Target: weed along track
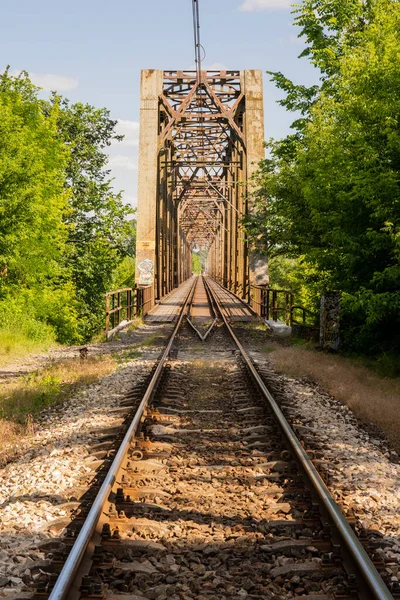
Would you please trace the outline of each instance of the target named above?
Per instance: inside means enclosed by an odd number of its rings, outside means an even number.
[[[42,574],[37,596],[54,600],[69,598],[120,600],[154,599],[292,598],[300,597],[312,600],[392,597],[365,552],[316,473],[311,461],[303,456],[304,452],[229,326],[224,308],[219,302],[217,285],[207,280],[196,288],[206,292],[213,309],[209,309],[212,321],[216,309],[224,324],[214,328],[206,340],[183,320],[186,309],[196,303],[194,286],[189,292],[173,335],[157,366],[140,402],[137,391],[125,400],[127,405],[136,398],[133,418],[129,421],[119,450],[106,456],[100,492],[83,505],[55,554],[53,545],[52,575]],[[209,327],[209,319],[204,319],[204,326]]]

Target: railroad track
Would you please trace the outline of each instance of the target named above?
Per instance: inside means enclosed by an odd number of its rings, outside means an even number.
[[[194,280],[171,337],[156,366],[140,399],[133,393],[125,402],[133,404],[131,417],[120,445],[109,458],[109,464],[95,498],[81,510],[62,540],[64,549],[53,554],[52,575],[41,578],[36,597],[54,600],[103,598],[107,600],[247,598],[302,598],[307,600],[393,598],[354,532],[329,493],[327,488],[228,322],[227,309],[218,301],[218,285],[206,278]],[[215,327],[217,316],[224,327]]]

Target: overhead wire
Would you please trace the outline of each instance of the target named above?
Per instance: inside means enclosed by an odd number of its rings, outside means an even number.
[[[199,118],[200,128],[200,152],[201,162],[203,165],[200,169],[210,185],[219,195],[223,195],[211,184],[210,178],[207,178],[206,159],[206,144],[205,144],[207,136],[206,127],[203,112],[203,106],[206,95],[202,89],[202,62],[206,56],[205,50],[201,43],[200,36],[200,21],[199,0],[192,0],[193,26],[196,73],[196,96],[198,105],[200,120]],[[222,222],[220,225],[225,229]],[[203,213],[204,211],[199,207],[198,207]]]
[[[201,54],[202,46],[200,40],[200,23],[199,4],[199,0],[192,0],[193,24],[195,58],[196,72],[196,98],[199,110],[200,118],[200,126],[201,130],[200,141],[201,156],[204,163],[204,131],[203,110],[201,93],[201,67],[202,59]],[[204,173],[204,166],[203,171]]]
[[[193,23],[194,37],[195,55],[196,73],[197,83],[200,83],[201,79],[201,64],[203,59],[205,59],[201,57],[201,49],[205,53],[200,41],[200,25],[199,4],[199,0],[192,0]]]

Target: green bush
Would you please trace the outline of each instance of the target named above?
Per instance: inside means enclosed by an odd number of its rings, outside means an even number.
[[[135,284],[135,258],[130,256],[126,256],[116,268],[113,274],[111,287],[113,291],[114,290],[126,287],[130,287],[133,288]]]
[[[344,294],[342,300],[341,337],[343,350],[364,354],[368,356],[374,356],[389,353],[400,353],[400,325],[399,321],[400,307],[400,293],[395,294],[391,293],[375,294],[369,290],[361,290],[357,295]]]

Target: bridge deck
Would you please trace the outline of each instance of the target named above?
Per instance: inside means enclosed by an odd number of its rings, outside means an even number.
[[[174,290],[149,312],[146,317],[146,321],[155,322],[172,322],[176,320],[179,314],[180,309],[186,298],[193,281],[191,277],[180,286]],[[243,303],[234,295],[226,289],[220,286],[210,278],[207,279],[214,291],[228,313],[230,320],[234,322],[247,321],[252,321],[255,317],[248,307]],[[206,300],[206,296],[203,284],[199,282],[192,308],[192,315],[196,320],[210,319],[210,315]]]
[[[199,277],[198,279],[194,296],[190,312],[190,318],[193,324],[198,325],[208,325],[212,322],[213,318],[211,313],[210,306],[205,288],[202,277]]]
[[[181,308],[189,292],[191,286],[193,282],[193,278],[190,278],[183,283],[160,301],[145,317],[146,321],[157,322],[173,322],[178,316]]]
[[[228,317],[231,322],[247,322],[252,321],[256,318],[248,306],[227,289],[221,286],[211,278],[207,278],[207,281],[220,302],[228,313]]]

